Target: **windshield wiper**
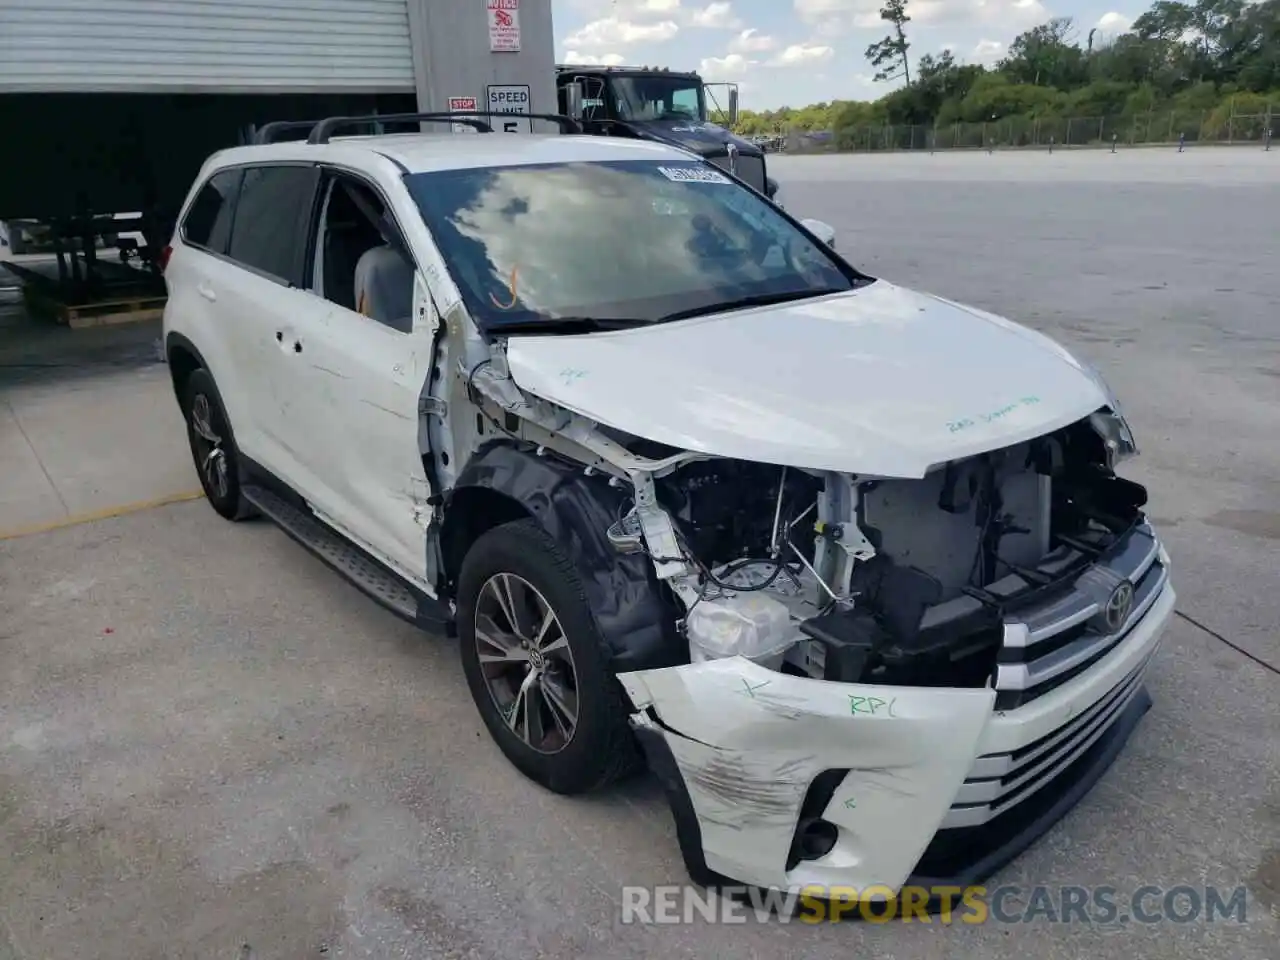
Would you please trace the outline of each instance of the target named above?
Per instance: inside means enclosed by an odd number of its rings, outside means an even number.
[[[629,329],[634,327],[647,325],[652,321],[636,318],[607,318],[587,316],[567,316],[563,317],[539,317],[493,323],[490,328],[491,332],[496,335],[527,333],[564,333],[569,334]]]
[[[814,290],[794,291],[785,293],[759,294],[718,302],[674,312],[663,316],[658,322],[667,322],[751,307],[764,306],[819,297],[832,294],[847,292],[849,288],[826,288]]]

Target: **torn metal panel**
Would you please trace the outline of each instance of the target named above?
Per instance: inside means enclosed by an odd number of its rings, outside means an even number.
[[[635,725],[661,735],[673,756],[696,819],[705,867],[739,882],[786,889],[812,884],[900,887],[936,832],[967,772],[990,717],[995,693],[989,689],[907,688],[817,681],[774,672],[738,657],[662,669],[626,674],[619,677],[638,711]],[[821,815],[839,830],[834,847],[822,857],[786,868],[805,796],[814,779],[825,770],[849,770]]]
[[[489,442],[466,464],[451,495],[468,487],[482,487],[502,493],[523,506],[561,545],[575,565],[601,632],[607,643],[611,662],[615,670],[634,670],[668,666],[688,661],[687,646],[675,631],[677,612],[664,600],[650,560],[645,554],[620,554],[610,543],[607,532],[630,497],[630,488],[616,486],[601,474],[587,475],[582,466],[551,455],[538,455],[538,448],[506,439]]]

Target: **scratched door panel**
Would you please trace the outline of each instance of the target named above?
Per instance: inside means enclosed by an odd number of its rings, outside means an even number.
[[[428,485],[419,449],[418,400],[430,369],[430,330],[403,332],[340,306],[332,305],[305,344],[308,384],[304,434],[311,439],[307,455],[315,473],[326,477],[327,497],[313,506],[346,534],[406,576],[426,582],[425,520]]]

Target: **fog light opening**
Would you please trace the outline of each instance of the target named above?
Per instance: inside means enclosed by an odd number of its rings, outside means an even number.
[[[805,861],[817,860],[827,855],[834,847],[838,839],[838,828],[831,822],[818,818],[813,818],[801,822],[797,831],[797,852],[800,860]]]

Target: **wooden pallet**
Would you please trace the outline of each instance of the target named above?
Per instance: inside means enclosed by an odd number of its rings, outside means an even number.
[[[162,296],[139,296],[82,304],[64,304],[49,297],[36,295],[28,298],[33,307],[74,329],[150,321],[162,318],[166,298]]]
[[[128,299],[73,306],[62,306],[59,316],[73,329],[155,320],[161,318],[167,298],[162,296]]]

